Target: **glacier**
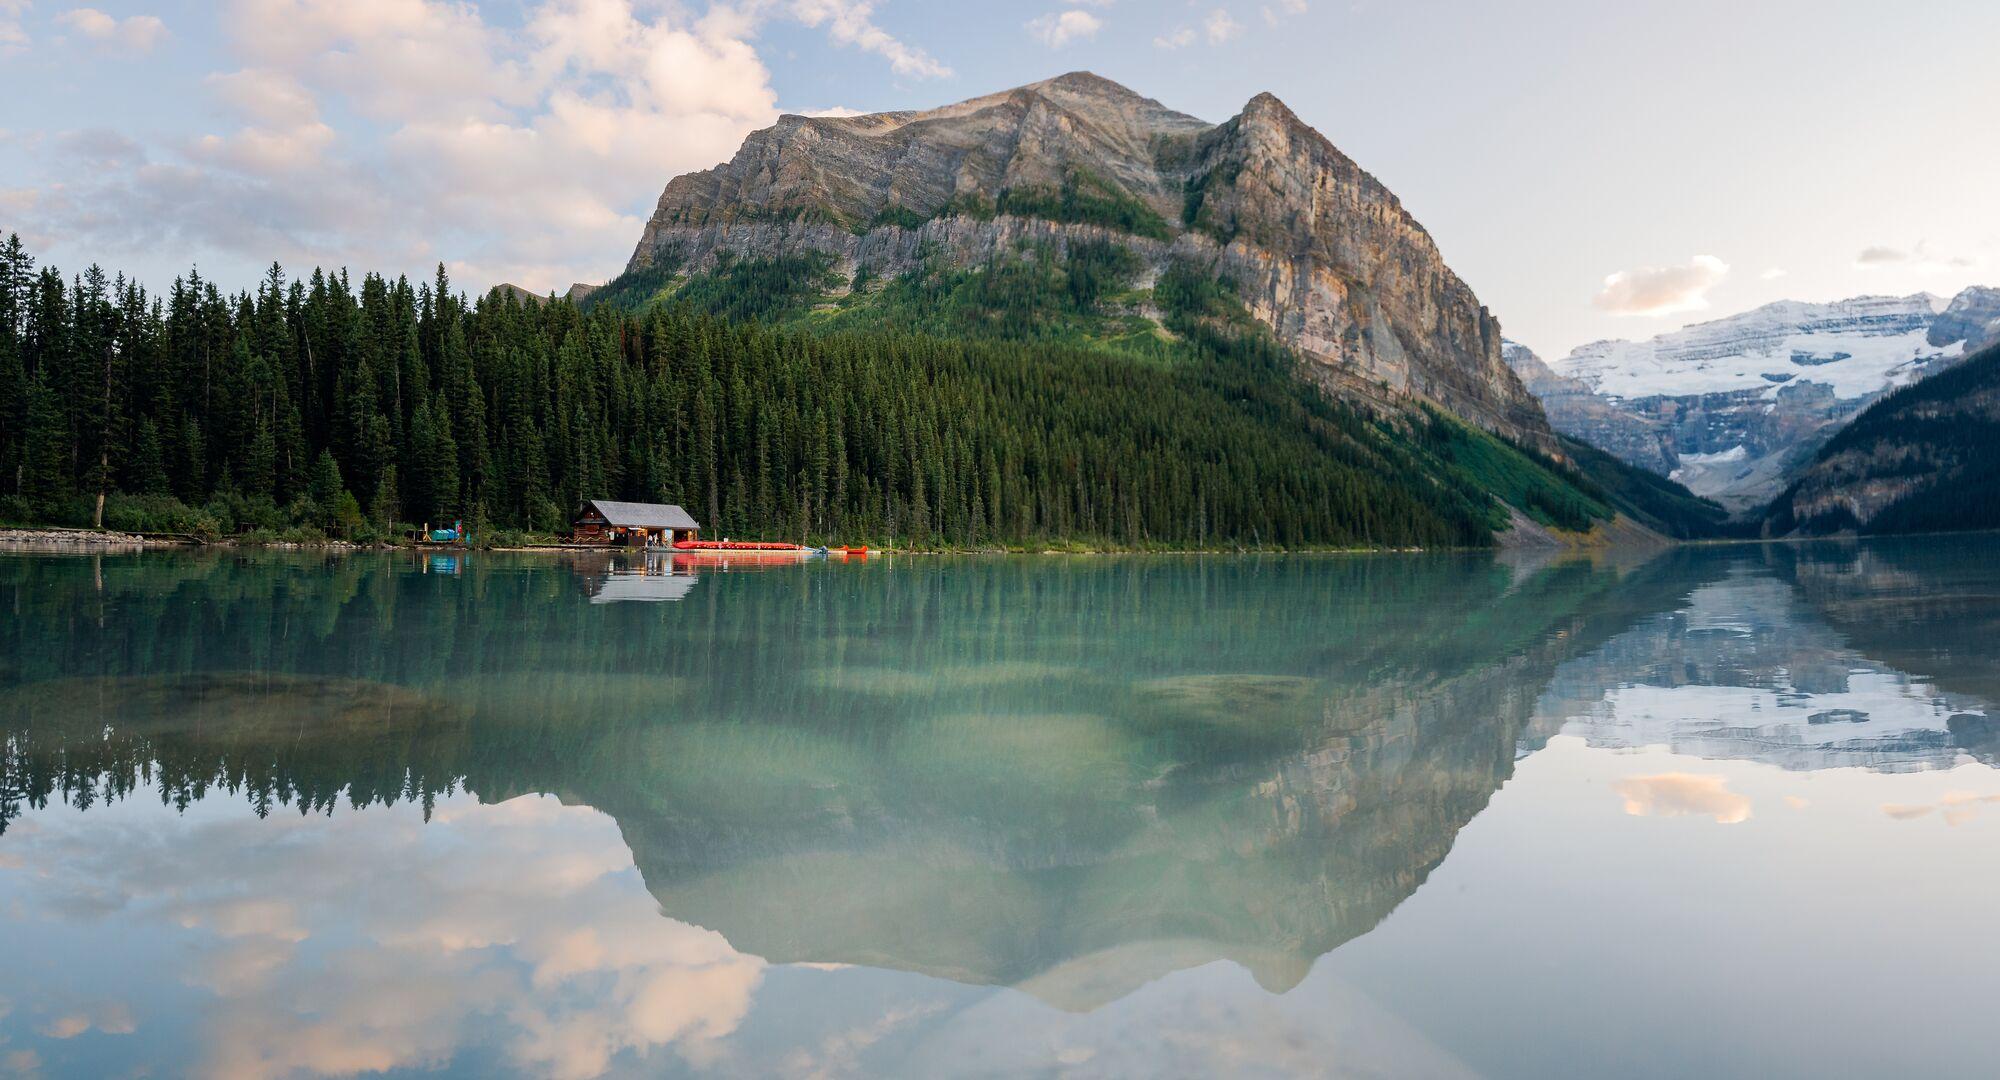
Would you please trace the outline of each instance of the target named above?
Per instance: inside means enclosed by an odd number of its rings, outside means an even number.
[[[1937,295],[1867,296],[1825,303],[1783,301],[1643,339],[1590,342],[1555,361],[1545,361],[1513,342],[1502,353],[1538,399],[1557,431],[1596,445],[1635,465],[1670,477],[1738,512],[1761,506],[1781,491],[1795,469],[1852,417],[1885,393],[1943,369],[2000,337],[2000,289],[1973,287],[1946,301]]]

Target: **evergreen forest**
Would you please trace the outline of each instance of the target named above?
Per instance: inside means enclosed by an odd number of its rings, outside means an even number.
[[[425,282],[318,270],[295,278],[274,264],[253,290],[228,292],[193,271],[159,294],[94,266],[68,277],[9,239],[0,250],[0,521],[268,539],[390,539],[413,523],[464,520],[480,537],[561,533],[586,497],[682,503],[715,536],[932,547],[1322,548],[1487,546],[1511,516],[1493,492],[1542,523],[1580,529],[1610,516],[1616,501],[1580,472],[1441,415],[1379,417],[1331,400],[1296,376],[1294,357],[1251,322],[1225,283],[1178,265],[1136,292],[1134,259],[1116,244],[1067,254],[1024,251],[988,266],[856,279],[845,297],[827,299],[839,276],[815,259],[726,262],[707,274],[643,273],[605,288],[583,305],[496,289],[475,301],[455,290],[442,269]]]

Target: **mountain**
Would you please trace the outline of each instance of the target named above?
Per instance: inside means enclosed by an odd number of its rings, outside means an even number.
[[[512,283],[502,283],[493,287],[493,290],[518,303],[539,303],[549,298],[544,294],[539,294],[522,286]],[[581,303],[600,287],[582,283],[573,283],[563,295],[574,303]]]
[[[1780,302],[1640,341],[1606,341],[1589,344],[1546,364],[1524,349],[1509,350],[1509,360],[1535,392],[1556,430],[1609,450],[1623,460],[1681,481],[1694,491],[1739,512],[1761,506],[1776,494],[1824,441],[1881,394],[1948,367],[1979,346],[2000,339],[2000,289],[1970,288],[1945,305],[1934,296],[1864,297],[1831,303]]]
[[[1541,403],[1552,424],[1565,435],[1589,443],[1632,465],[1665,476],[1674,470],[1676,461],[1671,442],[1659,427],[1635,421],[1619,401],[1597,393],[1586,381],[1560,375],[1528,347],[1512,341],[1503,342],[1503,357],[1528,389]]]
[[[1995,345],[1944,372],[1898,390],[1877,401],[1821,447],[1803,472],[1769,508],[1765,529],[1772,534],[1818,534],[1847,531],[1879,534],[2000,528],[2000,345]]]
[[[1146,289],[1177,262],[1229,282],[1248,313],[1302,357],[1313,380],[1341,397],[1398,406],[1427,401],[1508,438],[1551,451],[1555,443],[1539,407],[1502,360],[1499,324],[1444,262],[1433,240],[1390,191],[1268,93],[1222,124],[1208,124],[1090,73],[1079,72],[937,109],[846,117],[789,116],[748,138],[731,162],[669,182],[627,267],[627,277],[709,273],[736,260],[819,259],[834,296],[940,265],[978,267],[1030,247],[1067,259],[1076,248],[1111,243],[1134,258],[1130,284]],[[1142,301],[1131,309],[1141,319],[1155,313]]]
[[[1644,523],[1689,508],[1675,496],[1636,507],[1624,497],[1647,488],[1614,459],[1598,460],[1592,477],[1578,471],[1535,400],[1502,357],[1500,327],[1392,193],[1267,93],[1224,124],[1207,124],[1089,73],[1076,73],[943,108],[840,118],[790,116],[750,136],[729,163],[670,181],[625,272],[583,302],[642,310],[666,304],[818,334],[900,334],[1111,354],[1121,362],[1103,370],[1116,381],[1206,372],[1198,396],[1222,392],[1225,411],[1240,412],[1242,395],[1319,402],[1281,408],[1311,412],[1334,402],[1344,436],[1323,449],[1360,470],[1350,502],[1382,482],[1431,504],[1515,542],[1569,542],[1565,534],[1590,533],[1600,540],[1644,534],[1614,521],[1619,510]],[[1243,454],[1242,442],[1192,448],[1198,460]],[[1657,531],[1701,535],[1709,518],[1699,513]],[[1256,438],[1275,448],[1297,440],[1274,429]]]

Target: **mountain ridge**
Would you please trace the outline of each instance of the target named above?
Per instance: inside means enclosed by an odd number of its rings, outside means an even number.
[[[1493,432],[1555,454],[1560,451],[1542,410],[1501,358],[1499,323],[1444,261],[1433,240],[1390,190],[1268,92],[1252,98],[1235,118],[1211,125],[1086,71],[1073,73],[934,109],[835,118],[788,116],[748,137],[731,161],[668,182],[626,271],[706,273],[723,260],[823,255],[841,278],[902,276],[938,261],[969,268],[1023,247],[1042,246],[1064,255],[1073,243],[1116,243],[1144,263],[1142,287],[1175,263],[1192,263],[1234,286],[1248,312],[1306,361],[1302,372],[1334,396],[1400,410],[1430,402]]]
[[[1869,295],[1828,302],[1779,301],[1635,341],[1616,339],[1589,343],[1549,362],[1518,346],[1507,355],[1560,433],[1600,446],[1630,464],[1673,478],[1743,514],[1760,508],[1779,492],[1827,439],[1884,393],[1944,370],[1988,342],[2000,340],[2000,290],[1972,286],[1949,300],[1926,293],[1897,296]]]
[[[1994,344],[1952,368],[1883,396],[1827,441],[1766,513],[1765,530],[1775,535],[1851,532],[1882,534],[2000,528],[2000,405],[2000,344]]]

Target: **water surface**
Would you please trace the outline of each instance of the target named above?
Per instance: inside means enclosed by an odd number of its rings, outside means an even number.
[[[0,557],[0,1069],[47,1075],[842,1075],[1988,1076],[1994,1059],[1978,1036],[2000,991],[2000,946],[1984,924],[2000,881],[2000,558],[2000,541],[1692,549],[1643,558],[1540,562],[1472,557],[902,559],[755,569],[644,558],[183,553]]]

